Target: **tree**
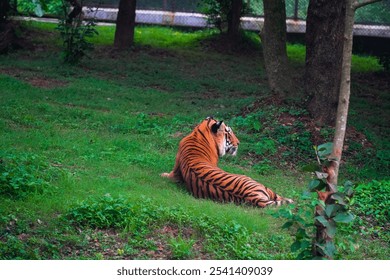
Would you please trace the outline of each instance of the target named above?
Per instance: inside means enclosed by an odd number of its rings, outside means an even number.
[[[242,11],[243,9],[243,0],[232,0],[231,7],[228,13],[228,36],[233,40],[234,40],[239,36]]]
[[[339,88],[340,84],[343,41],[345,14],[345,1],[335,0],[310,0],[308,9],[306,35],[306,49],[305,82],[305,96],[309,96],[308,110],[314,119],[323,124],[334,124],[337,109]]]
[[[264,10],[264,25],[260,33],[263,49],[265,67],[269,85],[272,91],[278,94],[281,94],[284,99],[287,95],[292,93],[292,79],[289,70],[286,43],[286,9],[284,0],[263,0]]]
[[[336,118],[335,133],[333,141],[332,151],[328,159],[329,162],[323,169],[327,176],[326,180],[327,182],[325,190],[326,191],[318,192],[319,200],[323,201],[326,209],[334,209],[337,204],[337,198],[334,196],[337,192],[339,169],[344,142],[348,115],[350,94],[351,74],[351,65],[353,38],[353,33],[354,17],[356,9],[372,3],[382,1],[380,0],[345,0],[345,14],[343,15],[344,21],[344,27],[342,45],[342,58],[339,89],[339,98]],[[326,242],[332,241],[333,238],[326,229],[322,223],[316,223],[317,230],[316,239],[321,242],[325,241]],[[316,250],[315,254],[320,257],[324,256],[323,250]],[[318,206],[316,209],[316,217],[321,216],[321,210]],[[345,216],[347,221],[349,218]]]
[[[136,13],[136,0],[120,0],[119,7],[116,24],[116,28],[114,42],[114,47],[120,50],[125,50],[132,46],[134,42],[134,33]]]
[[[215,26],[222,33],[226,33],[231,43],[235,43],[240,33],[241,16],[249,11],[250,7],[249,0],[201,0],[201,11],[208,16],[208,22]]]
[[[15,9],[16,2],[8,0],[0,0],[0,54],[7,54],[10,50],[23,48],[23,47],[29,45],[26,41],[20,38],[15,30],[15,23],[9,20],[9,15],[16,10]]]

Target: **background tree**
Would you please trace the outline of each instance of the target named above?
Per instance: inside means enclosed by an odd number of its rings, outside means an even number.
[[[232,0],[231,3],[231,7],[228,13],[228,35],[232,40],[236,39],[239,35],[240,30],[241,16],[243,12],[243,0]]]
[[[289,70],[286,46],[286,8],[284,0],[263,0],[264,10],[264,25],[260,33],[263,49],[265,67],[270,88],[274,93],[282,94],[283,99],[290,93],[292,93],[292,82]]]
[[[133,45],[134,41],[134,33],[136,13],[136,0],[120,0],[119,4],[119,8],[117,17],[115,34],[114,43],[114,47],[120,50],[127,49]]]
[[[23,48],[24,45],[27,44],[25,41],[18,37],[15,28],[15,23],[9,20],[9,16],[16,8],[16,2],[8,0],[0,0],[0,54],[5,54],[9,52],[9,50]]]
[[[334,124],[337,109],[341,72],[343,40],[345,16],[345,1],[335,0],[310,0],[308,5],[306,36],[306,54],[305,77],[305,96],[309,97],[308,109],[313,118],[319,122],[325,124]]]
[[[250,8],[249,1],[247,0],[202,0],[201,5],[201,11],[207,15],[209,23],[213,25],[218,28],[221,33],[226,33],[231,42],[235,42],[240,33],[241,16],[249,12]]]

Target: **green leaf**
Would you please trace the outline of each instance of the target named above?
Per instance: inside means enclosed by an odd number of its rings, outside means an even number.
[[[319,223],[325,227],[328,227],[329,225],[329,223],[327,219],[323,216],[318,216],[314,218],[319,222]]]
[[[319,191],[325,188],[326,184],[321,180],[316,179],[312,180],[309,184],[309,190],[313,192],[314,191]]]
[[[330,238],[334,238],[335,235],[337,230],[335,221],[331,220],[329,220],[328,223],[329,223],[325,230],[327,234]]]
[[[333,194],[332,193],[332,198],[336,201],[337,201],[338,204],[346,206],[347,204],[345,200],[344,201],[345,195],[345,194],[338,192]]]
[[[336,248],[334,243],[332,242],[326,242],[325,246],[324,247],[324,253],[328,256],[332,258],[333,258],[336,251]]]
[[[295,252],[301,249],[301,242],[299,241],[295,241],[291,246],[291,248],[290,246],[292,252]]]
[[[286,229],[290,228],[293,224],[293,222],[291,221],[289,221],[285,223],[282,227],[282,229]]]
[[[335,223],[336,222],[343,223],[347,223],[351,222],[354,218],[354,215],[351,213],[341,213],[337,214],[334,218]]]
[[[326,205],[325,210],[326,215],[328,218],[332,218],[337,212],[340,208],[340,206],[336,204],[329,204],[331,205]]]
[[[333,143],[329,142],[327,143],[325,143],[318,146],[317,149],[318,156],[323,160],[332,153]]]
[[[253,128],[254,130],[259,131],[261,129],[261,125],[260,121],[256,120],[258,121],[254,121],[253,124]]]

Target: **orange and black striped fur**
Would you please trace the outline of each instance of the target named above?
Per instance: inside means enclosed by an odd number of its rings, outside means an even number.
[[[218,159],[226,154],[236,155],[239,142],[232,130],[221,121],[214,120],[213,118],[209,117],[202,122],[187,136],[180,143],[173,172],[160,174],[164,177],[167,177],[176,182],[185,182],[188,191],[198,198],[209,198],[218,201],[225,202],[244,203],[259,207],[265,207],[271,205],[280,205],[286,203],[293,203],[291,199],[283,198],[275,193],[270,189],[248,177],[243,175],[230,174],[217,167]]]

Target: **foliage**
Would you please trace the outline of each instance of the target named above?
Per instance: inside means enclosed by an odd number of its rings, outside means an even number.
[[[231,16],[232,1],[228,0],[201,0],[200,4],[200,8],[201,12],[207,15],[208,19],[208,23],[214,26],[222,33],[226,32],[227,26]],[[249,5],[250,1],[246,0],[243,0],[243,4],[241,12],[242,15],[249,13],[250,9]]]
[[[172,258],[175,259],[181,260],[186,259],[191,259],[194,253],[193,254],[192,248],[196,240],[192,239],[188,239],[184,238],[180,235],[175,238],[171,238],[169,241],[169,244],[171,248],[172,252]]]
[[[358,184],[355,190],[355,194],[354,198],[355,202],[353,209],[358,216],[358,218],[354,223],[359,227],[361,234],[366,234],[373,235],[373,237],[380,237],[390,242],[389,228],[390,230],[390,181],[387,180],[379,181],[374,180],[370,182]]]
[[[43,14],[56,15],[60,15],[62,10],[62,1],[60,0],[17,0],[17,6],[18,12],[22,13],[23,14],[31,14],[41,16],[43,16]]]
[[[63,43],[63,54],[65,62],[71,64],[76,64],[80,62],[83,57],[87,56],[87,53],[93,49],[93,45],[88,39],[92,38],[98,34],[94,20],[87,20],[83,21],[81,12],[76,18],[70,21],[68,17],[69,11],[69,2],[63,2],[63,7],[62,15],[57,28],[60,32]]]
[[[78,226],[87,226],[95,228],[123,227],[126,223],[126,219],[131,216],[131,206],[125,203],[124,199],[119,198],[115,199],[110,196],[111,195],[107,195],[102,198],[98,200],[91,199],[81,203],[75,207],[70,209],[65,216],[66,220],[70,221],[70,223]]]
[[[295,241],[291,246],[291,250],[298,253],[297,259],[308,259],[317,258],[315,252],[320,251],[323,257],[333,259],[336,254],[336,245],[335,238],[338,223],[350,223],[355,218],[351,211],[353,185],[348,180],[343,187],[339,187],[339,190],[331,195],[332,204],[327,200],[325,201],[318,198],[314,199],[309,192],[317,192],[319,197],[321,192],[327,187],[326,174],[318,171],[318,166],[314,165],[308,165],[303,169],[315,173],[317,178],[310,181],[308,187],[308,191],[301,196],[303,200],[312,198],[311,203],[305,205],[294,213],[289,209],[283,209],[279,211],[278,216],[286,218],[287,222],[281,227],[288,229],[292,227],[295,235]],[[326,160],[331,153],[332,147],[332,143],[326,143],[313,148],[315,148],[317,159],[320,162]],[[318,233],[313,229],[316,227],[323,228],[324,234],[330,239],[324,240],[315,237]],[[316,215],[312,221],[313,206],[316,210]]]
[[[53,168],[49,166],[45,159],[38,155],[26,153],[24,154],[13,154],[1,151],[0,154],[0,195],[12,198],[21,198],[30,194],[47,192],[50,187],[50,182],[53,176],[55,176],[55,172]]]

